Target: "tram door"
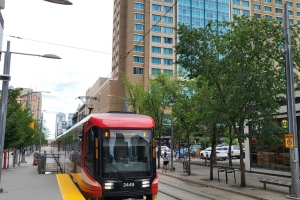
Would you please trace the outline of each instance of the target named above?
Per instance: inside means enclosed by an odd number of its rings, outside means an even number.
[[[86,137],[85,156],[84,160],[85,164],[85,168],[88,173],[93,177],[95,178],[96,172],[100,171],[99,170],[99,146],[98,131],[99,133],[98,128],[96,128],[94,127],[87,131]]]

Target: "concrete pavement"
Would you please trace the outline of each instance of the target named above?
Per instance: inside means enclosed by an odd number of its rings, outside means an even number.
[[[199,165],[200,160],[193,160],[193,162],[198,164],[191,164],[191,174],[189,177],[186,172],[183,172],[183,165],[182,161],[177,159],[177,160],[173,162],[173,167],[175,167],[175,171],[171,171],[168,169],[166,173],[162,173],[162,169],[157,169],[159,176],[164,178],[171,177],[187,182],[191,183],[195,185],[210,187],[225,191],[230,192],[244,196],[250,197],[254,199],[269,200],[277,200],[288,199],[285,197],[289,195],[289,188],[280,186],[267,184],[265,191],[263,188],[263,183],[259,182],[257,178],[267,178],[284,181],[291,182],[291,178],[268,175],[260,173],[246,172],[246,183],[247,187],[240,187],[240,170],[236,171],[236,184],[234,181],[234,174],[232,173],[228,174],[228,183],[226,184],[225,176],[225,172],[220,172],[220,183],[218,180],[218,166],[213,169],[213,174],[214,179],[212,180],[209,179],[210,175],[210,167],[203,164]],[[170,169],[170,162],[168,166]],[[261,169],[262,173],[264,171]],[[277,173],[280,175],[280,172]],[[161,164],[162,167],[162,161]]]
[[[183,166],[182,161],[176,160],[173,164],[175,171],[170,172],[170,168],[166,173],[162,173],[162,169],[157,169],[159,176],[167,180],[169,177],[173,177],[182,181],[188,182],[194,185],[204,186],[218,189],[238,194],[256,199],[268,199],[277,200],[286,199],[286,195],[288,195],[289,191],[287,187],[272,185],[268,185],[266,190],[263,189],[263,184],[256,180],[261,177],[284,181],[291,182],[291,178],[275,176],[257,173],[246,172],[246,179],[247,187],[243,188],[240,187],[240,171],[236,171],[236,182],[235,184],[233,174],[228,174],[228,184],[225,183],[225,173],[220,171],[220,183],[217,179],[218,175],[217,171],[218,167],[214,168],[214,179],[209,181],[209,174],[210,170],[209,166],[200,165],[202,160],[194,160],[192,161],[198,164],[191,164],[191,174],[189,177],[186,172],[183,172]],[[4,192],[0,194],[0,200],[17,200],[21,199],[40,200],[40,199],[47,200],[61,200],[62,198],[60,190],[57,182],[55,173],[45,174],[38,174],[37,167],[33,165],[33,154],[26,156],[27,163],[20,163],[20,166],[12,167],[12,159],[10,159],[10,165],[9,169],[3,169],[2,172],[0,187],[3,187]],[[47,147],[43,147],[41,152],[49,152],[50,151]],[[261,169],[262,173],[265,170]],[[161,167],[162,165],[162,159],[161,161]],[[278,174],[282,174],[280,171]]]
[[[26,163],[20,163],[20,166],[16,165],[13,168],[12,163],[12,155],[10,159],[9,169],[2,169],[2,172],[0,185],[3,189],[3,193],[0,193],[0,200],[19,200],[23,199],[38,200],[63,200],[57,181],[55,173],[45,174],[38,174],[37,170],[37,166],[33,166],[33,154],[30,155],[25,157]],[[42,152],[48,150],[47,147],[42,148]]]

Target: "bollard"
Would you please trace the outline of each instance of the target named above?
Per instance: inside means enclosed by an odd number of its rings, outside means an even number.
[[[208,160],[208,153],[206,153],[205,160],[205,164],[207,164]]]
[[[8,151],[4,150],[4,157],[3,168],[1,169],[6,169],[6,164],[7,166],[6,162],[7,156],[7,152]]]

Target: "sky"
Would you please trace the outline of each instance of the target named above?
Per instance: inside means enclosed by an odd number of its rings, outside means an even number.
[[[2,51],[6,51],[7,41],[10,41],[10,51],[14,52],[43,55],[44,54],[55,54],[62,58],[58,60],[32,56],[12,54],[10,69],[11,80],[9,85],[15,88],[31,88],[35,91],[48,91],[52,93],[42,93],[42,107],[44,119],[44,124],[50,131],[49,137],[54,139],[55,127],[55,120],[56,114],[60,112],[65,113],[67,118],[67,113],[75,113],[78,107],[82,102],[75,97],[81,96],[85,96],[86,92],[96,81],[100,77],[110,77],[112,54],[113,4],[113,0],[70,0],[74,5],[63,5],[50,3],[42,0],[5,0],[5,9],[1,11],[4,21],[4,29],[3,36]],[[3,74],[4,56],[2,54],[0,64],[1,75]]]

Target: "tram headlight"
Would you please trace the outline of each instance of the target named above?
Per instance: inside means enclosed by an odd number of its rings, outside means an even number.
[[[145,187],[150,187],[150,181],[143,181],[142,184],[143,189]]]
[[[106,182],[108,183],[105,183],[105,189],[114,189],[114,183],[110,182]]]

